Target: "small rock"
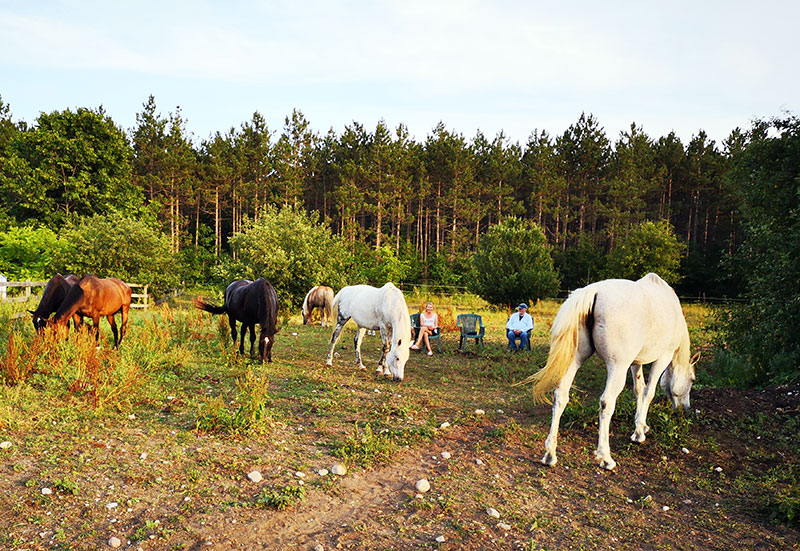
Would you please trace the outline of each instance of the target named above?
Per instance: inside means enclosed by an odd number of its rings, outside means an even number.
[[[12,442],[8,441],[4,441],[0,443],[0,449],[7,449],[11,447],[12,446]]]
[[[424,499],[424,496],[421,494],[419,493],[415,495],[415,499],[420,500]]]
[[[445,451],[444,451],[440,454],[443,460],[444,459],[449,459],[451,458],[451,454],[449,452]]]
[[[476,459],[475,462],[478,465],[482,465],[484,464],[482,460],[480,459]]]
[[[665,506],[662,507],[662,511],[666,512],[670,510],[670,507],[665,505]]]
[[[129,414],[128,417],[128,419],[132,420],[136,419],[136,418],[135,414]]]
[[[118,507],[118,503],[116,502],[111,502],[107,504],[106,503],[106,508],[110,510],[114,509]]]
[[[343,465],[338,463],[334,464],[331,468],[331,472],[336,475],[340,476],[344,476],[347,472],[347,468]]]
[[[257,483],[262,481],[263,480],[263,476],[261,474],[258,470],[255,470],[248,473],[247,478],[252,482]]]
[[[479,416],[486,414],[484,413],[486,412],[482,409],[476,409],[474,413]]]
[[[626,498],[626,502],[629,503],[633,503],[633,499],[629,498]]]
[[[298,471],[294,473],[297,478],[303,479],[307,476],[306,475],[304,472]]]
[[[687,448],[683,447],[682,446],[681,451],[682,453],[687,454],[689,453],[689,450]]]
[[[379,389],[375,388],[373,392],[377,394],[379,394],[382,392]]]
[[[45,487],[41,489],[41,493],[44,495],[50,495],[52,494],[52,490],[50,488],[46,487]]]
[[[663,461],[667,461],[667,456],[662,456],[661,459]]]
[[[144,452],[140,454],[140,460],[144,460],[147,459],[148,455],[148,453],[146,452]]]
[[[721,472],[724,470],[720,467],[718,466],[713,469],[717,472]]]
[[[323,468],[321,470],[320,468],[317,472],[319,476],[326,476],[330,473],[329,472],[327,469]]]
[[[489,517],[493,518],[500,518],[500,516],[499,512],[495,509],[490,507],[491,508],[487,508],[486,512]]]
[[[440,535],[436,537],[435,540],[438,543],[444,543],[446,540],[445,536],[441,535]]]
[[[643,502],[648,503],[652,501],[652,496],[648,494],[643,500]]]
[[[116,537],[111,537],[108,541],[108,545],[113,548],[118,548],[120,547],[122,543],[120,539]]]
[[[320,544],[316,544],[313,549],[315,550],[313,551],[324,551],[324,546]]]
[[[449,422],[443,422],[440,426],[439,428],[441,429],[445,429],[451,426]]]
[[[415,486],[417,492],[421,493],[425,493],[429,491],[431,487],[429,482],[428,480],[423,478],[418,481],[417,482]]]
[[[498,523],[497,527],[504,531],[508,531],[511,529],[511,525],[501,522],[499,523]]]
[[[684,499],[683,502],[684,504],[688,505],[692,504],[692,500],[690,499]]]
[[[500,409],[498,409],[496,410],[498,414],[504,414],[504,410]]]

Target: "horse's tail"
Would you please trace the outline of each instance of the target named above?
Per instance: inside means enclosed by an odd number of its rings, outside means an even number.
[[[339,304],[342,291],[343,293],[344,287],[335,295],[330,306],[331,320],[334,320],[334,331],[335,333],[336,322],[338,322],[338,318]]]
[[[534,402],[549,402],[546,393],[556,387],[564,376],[573,360],[577,351],[580,331],[586,328],[588,316],[592,310],[596,294],[595,288],[583,288],[572,292],[559,310],[553,323],[551,330],[550,349],[545,367],[517,384],[533,383],[533,394]]]
[[[194,304],[196,308],[209,312],[216,315],[221,314],[227,313],[227,307],[224,303],[222,306],[215,306],[207,303],[199,299],[195,299]]]

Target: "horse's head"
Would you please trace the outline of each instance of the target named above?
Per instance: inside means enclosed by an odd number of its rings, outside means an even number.
[[[32,316],[32,321],[36,332],[42,332],[47,325],[48,320],[47,318],[43,318],[33,311],[27,310]]]
[[[402,382],[404,375],[404,368],[410,354],[409,348],[412,343],[408,342],[401,338],[397,342],[390,350],[387,355],[386,360],[392,375],[393,381]]]
[[[690,411],[690,394],[691,388],[695,379],[695,365],[701,354],[698,352],[691,358],[686,366],[677,366],[673,364],[666,370],[661,378],[660,383],[661,388],[670,399],[675,409],[682,407],[684,411]]]
[[[302,317],[303,321],[303,325],[308,325],[310,322],[310,317],[308,312],[304,304],[304,306],[301,310]]]

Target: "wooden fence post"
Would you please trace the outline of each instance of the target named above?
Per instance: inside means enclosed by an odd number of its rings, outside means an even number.
[[[27,280],[26,278],[25,292],[26,302],[30,301],[31,293],[31,281],[29,277]]]

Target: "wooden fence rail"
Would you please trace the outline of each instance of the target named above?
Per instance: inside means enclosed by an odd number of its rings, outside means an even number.
[[[23,303],[39,297],[32,294],[32,288],[46,287],[47,281],[4,281],[0,280],[0,303]],[[146,309],[152,305],[151,300],[152,296],[149,292],[149,285],[145,284],[127,284],[132,289],[142,289],[142,292],[136,292],[132,293],[132,301],[131,308]],[[7,297],[7,288],[24,288],[24,294],[13,297]],[[174,289],[168,292],[167,296],[171,298],[180,294],[179,290]]]

